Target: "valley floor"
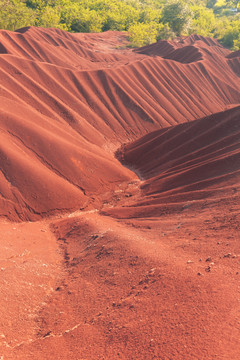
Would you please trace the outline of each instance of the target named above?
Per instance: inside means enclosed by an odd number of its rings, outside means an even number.
[[[240,308],[239,266],[240,262],[239,227],[240,221],[238,196],[229,200],[212,200],[183,205],[181,211],[170,211],[155,218],[129,219],[114,219],[93,210],[79,214],[75,213],[36,222],[17,223],[1,222],[1,298],[0,302],[1,320],[0,355],[5,359],[93,360],[98,359],[201,359],[239,360]]]

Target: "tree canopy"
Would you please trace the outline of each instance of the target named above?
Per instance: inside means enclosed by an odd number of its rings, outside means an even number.
[[[15,30],[21,27],[30,26],[54,27],[74,32],[100,32],[109,30],[128,31],[132,46],[141,46],[154,42],[158,39],[169,39],[179,36],[185,36],[194,33],[218,38],[225,45],[232,49],[238,49],[240,45],[240,0],[168,0],[48,0],[0,0],[0,29]]]
[[[178,36],[183,34],[187,32],[192,22],[193,14],[194,16],[193,12],[186,2],[176,0],[169,3],[168,3],[163,7],[162,18],[163,23],[165,24],[167,23]]]

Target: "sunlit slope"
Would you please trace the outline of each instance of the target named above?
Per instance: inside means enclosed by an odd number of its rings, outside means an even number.
[[[12,219],[30,219],[56,212],[89,207],[93,202],[102,203],[100,194],[113,190],[115,185],[136,177],[133,173],[121,165],[113,156],[115,150],[123,143],[134,140],[152,131],[190,121],[233,106],[240,102],[240,84],[229,58],[230,52],[219,45],[216,41],[192,36],[181,42],[159,42],[151,47],[154,51],[145,50],[117,49],[126,39],[124,33],[110,32],[99,34],[71,34],[60,30],[29,27],[14,32],[0,31],[0,70],[1,88],[0,117],[1,140],[0,152],[2,181],[0,186],[1,198],[0,214]]]

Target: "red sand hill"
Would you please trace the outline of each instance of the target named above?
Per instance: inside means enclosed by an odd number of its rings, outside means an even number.
[[[98,34],[72,34],[59,30],[28,27],[14,32],[0,30],[0,218],[0,291],[0,359],[9,360],[213,360],[240,360],[239,328],[240,208],[239,201],[240,179],[240,107],[239,52],[231,53],[215,40],[195,35],[174,41],[163,41],[135,50],[125,47],[128,43],[125,33],[109,32]]]
[[[159,216],[165,204],[185,203],[179,206],[190,206],[196,200],[208,198],[225,198],[231,196],[239,198],[240,182],[240,106],[238,107],[203,118],[198,120],[153,132],[121,148],[117,154],[118,158],[127,166],[136,172],[143,181],[140,196],[132,201],[130,208],[114,208],[110,213],[125,217],[134,216]]]
[[[111,190],[113,183],[127,181],[135,176],[115,162],[111,154],[121,143],[135,139],[151,131],[195,119],[222,110],[239,102],[240,96],[239,80],[229,63],[229,51],[221,47],[217,42],[210,39],[193,36],[179,42],[159,42],[134,52],[130,50],[115,50],[113,45],[124,43],[124,35],[112,32],[100,34],[70,34],[61,30],[34,28],[30,27],[13,32],[0,31],[1,51],[0,59],[1,93],[1,183],[0,187],[1,197],[0,214],[10,219],[35,219],[41,216],[68,209],[87,208],[100,193]]]

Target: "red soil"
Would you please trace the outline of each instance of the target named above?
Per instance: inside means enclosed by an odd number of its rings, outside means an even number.
[[[14,32],[0,31],[0,112],[0,176],[1,282],[1,311],[0,354],[4,360],[32,359],[77,360],[115,359],[236,360],[240,359],[239,294],[239,277],[240,253],[239,240],[240,148],[240,111],[239,52],[231,53],[212,39],[195,35],[170,42],[163,41],[134,51],[126,47],[127,42],[125,33],[109,32],[98,34],[70,34],[60,30],[29,27]]]
[[[2,53],[0,57],[1,85],[1,159],[2,179],[0,187],[2,204],[0,208],[1,215],[13,220],[23,220],[34,219],[68,209],[86,208],[97,197],[98,203],[100,193],[111,190],[113,183],[127,181],[134,176],[112,159],[111,153],[123,142],[135,139],[150,131],[191,120],[219,111],[238,103],[240,98],[239,79],[228,65],[229,60],[224,56],[230,53],[213,40],[191,37],[180,43],[171,42],[170,48],[178,48],[164,56],[177,61],[133,53],[131,50],[113,50],[113,44],[124,44],[124,35],[114,32],[99,34],[70,34],[56,29],[26,28],[14,33],[5,30],[0,33]],[[161,42],[154,45],[157,51],[161,46]],[[84,63],[85,71],[80,71]]]
[[[112,215],[128,217],[145,216],[160,216],[163,207],[169,206],[173,208],[175,204],[178,208],[189,201],[193,205],[196,200],[234,197],[239,199],[240,185],[240,107],[238,107],[203,118],[198,120],[153,132],[121,148],[117,155],[125,165],[133,169],[143,181],[141,185],[141,193],[133,198],[129,207],[128,203],[121,209],[115,207],[109,211]]]

